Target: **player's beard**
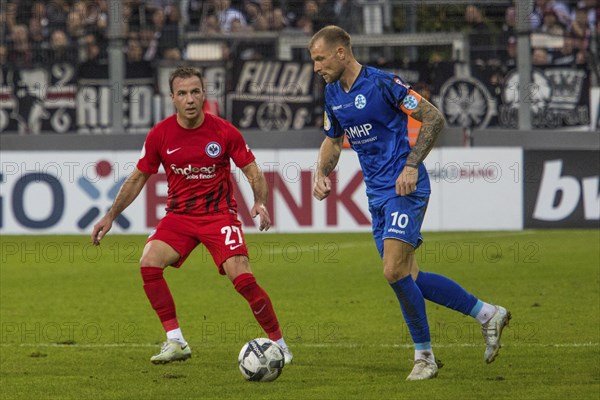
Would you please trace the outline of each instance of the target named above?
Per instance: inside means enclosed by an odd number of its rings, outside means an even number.
[[[339,80],[341,76],[341,74],[336,72],[330,72],[332,73],[327,73],[323,75],[322,76],[326,83],[333,83]]]

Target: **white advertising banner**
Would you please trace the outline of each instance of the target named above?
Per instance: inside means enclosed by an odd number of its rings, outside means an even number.
[[[135,166],[139,153],[135,151],[109,152],[88,151],[35,152],[5,151],[0,153],[0,234],[89,234],[94,223],[110,206],[121,184]],[[522,229],[522,182],[518,178],[522,176],[522,150],[513,148],[495,149],[445,149],[432,151],[426,162],[431,177],[432,194],[423,230],[481,230]],[[355,152],[345,150],[332,177],[332,194],[325,201],[318,201],[312,197],[312,181],[318,152],[313,150],[258,150],[254,151],[270,185],[269,208],[273,222],[272,232],[370,231],[370,219],[362,174]],[[160,172],[151,178],[138,198],[114,223],[112,233],[149,233],[163,215],[166,201],[166,181],[164,173]],[[252,192],[241,171],[232,166],[232,172],[239,217],[247,232],[257,231],[256,222],[250,215],[253,199]]]
[[[434,149],[429,155],[425,162],[430,178],[432,193],[422,230],[438,231],[483,230],[518,230],[523,228],[523,178],[522,148],[498,148],[452,148]]]

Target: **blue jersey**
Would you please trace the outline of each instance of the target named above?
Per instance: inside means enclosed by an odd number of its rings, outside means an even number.
[[[351,147],[358,155],[366,186],[369,204],[377,205],[396,195],[395,183],[405,163],[410,150],[407,129],[408,117],[399,107],[407,95],[409,88],[400,78],[389,73],[370,67],[364,67],[348,93],[343,90],[339,81],[327,85],[325,91],[325,105],[324,128],[326,136],[338,138],[346,134]],[[416,191],[412,193],[417,196],[428,196],[430,192],[430,184],[426,168],[421,164],[419,168],[419,175]]]

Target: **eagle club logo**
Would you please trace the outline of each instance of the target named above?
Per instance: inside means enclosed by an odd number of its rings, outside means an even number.
[[[222,150],[222,149],[219,143],[215,142],[211,142],[206,145],[205,151],[208,156],[212,158],[216,158],[217,157],[221,154]]]
[[[367,102],[367,101],[364,95],[360,94],[355,97],[354,105],[355,104],[356,109],[362,109],[366,106]]]
[[[468,77],[462,78],[453,77],[444,83],[441,89],[438,102],[440,110],[444,115],[449,126],[476,128],[481,129],[487,127],[491,118],[496,112],[496,102],[486,87],[477,79]]]

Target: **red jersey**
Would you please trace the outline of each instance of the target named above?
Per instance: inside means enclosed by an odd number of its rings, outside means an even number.
[[[205,119],[200,127],[192,129],[183,128],[178,123],[175,115],[168,117],[154,126],[147,136],[137,167],[142,172],[152,174],[157,173],[160,163],[165,170],[168,186],[167,212],[183,213],[193,215],[202,215],[227,212],[236,209],[230,172],[230,159],[237,167],[243,168],[256,159],[238,129],[226,120],[210,114],[205,114]]]

